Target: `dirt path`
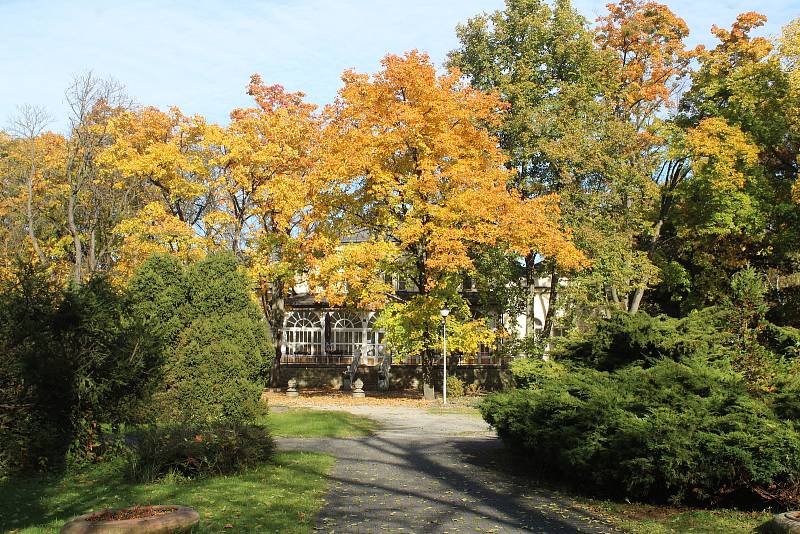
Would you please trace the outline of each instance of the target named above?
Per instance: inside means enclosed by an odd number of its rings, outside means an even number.
[[[534,487],[527,480],[493,469],[493,465],[504,453],[501,443],[487,424],[473,414],[432,414],[422,408],[375,406],[335,406],[330,409],[342,409],[378,420],[383,427],[376,435],[357,439],[281,439],[278,446],[288,449],[318,451],[334,455],[338,459],[332,477],[333,482],[317,521],[317,530],[330,533],[403,532],[407,533],[526,532],[616,532],[610,526],[571,504],[568,499],[552,492]]]

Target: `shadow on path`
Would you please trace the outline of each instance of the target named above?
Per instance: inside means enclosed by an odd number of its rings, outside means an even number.
[[[571,504],[569,500],[554,492],[539,488],[528,480],[489,468],[490,459],[505,456],[501,442],[486,431],[483,435],[459,436],[438,433],[430,427],[436,420],[428,416],[421,425],[408,425],[406,421],[397,421],[393,428],[390,421],[377,435],[359,439],[279,439],[280,448],[325,452],[336,456],[337,463],[331,476],[331,487],[317,521],[317,530],[331,533],[406,532],[428,533],[451,532],[615,532],[614,528]]]

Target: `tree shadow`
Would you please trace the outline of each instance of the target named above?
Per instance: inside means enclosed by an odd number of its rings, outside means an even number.
[[[74,516],[103,509],[153,504],[180,504],[194,507],[201,514],[201,526],[195,532],[218,532],[232,524],[237,531],[264,532],[284,532],[307,531],[311,529],[320,500],[326,486],[326,477],[332,460],[320,454],[290,453],[277,455],[275,462],[229,476],[219,476],[179,481],[168,480],[150,484],[131,483],[122,477],[121,462],[97,465],[84,470],[60,475],[21,477],[0,481],[0,531],[6,532],[32,528],[54,531]]]
[[[502,453],[496,440],[485,439],[409,440],[402,436],[392,437],[375,436],[345,444],[336,440],[319,440],[310,447],[333,454],[340,460],[332,477],[332,486],[316,527],[357,532],[385,529],[421,532],[439,532],[455,526],[512,531],[569,532],[613,532],[612,526],[597,520],[556,493],[535,487],[520,478],[491,470],[483,456]]]

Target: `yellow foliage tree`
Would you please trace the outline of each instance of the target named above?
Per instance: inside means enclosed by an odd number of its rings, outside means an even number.
[[[312,272],[322,294],[332,303],[379,307],[392,303],[384,317],[390,343],[412,355],[424,355],[426,392],[431,394],[431,368],[439,308],[446,303],[456,311],[453,345],[472,352],[493,336],[484,320],[472,321],[457,288],[462,277],[474,269],[472,253],[494,246],[523,256],[532,252],[555,259],[566,268],[578,267],[584,260],[559,222],[558,196],[550,195],[529,199],[506,187],[510,176],[497,141],[484,126],[498,124],[505,108],[496,94],[487,94],[464,85],[457,69],[439,76],[427,55],[414,51],[401,56],[389,55],[383,61],[383,70],[373,77],[348,71],[343,74],[344,86],[334,104],[326,109],[327,125],[323,132],[323,161],[319,170],[325,177],[324,193],[317,201],[339,226],[341,231],[354,237],[314,261]],[[385,281],[386,274],[411,280],[419,294],[404,302]],[[420,334],[418,342],[404,344],[400,338],[411,329]]]

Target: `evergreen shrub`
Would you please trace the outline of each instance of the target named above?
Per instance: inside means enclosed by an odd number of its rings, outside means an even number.
[[[796,372],[798,361],[789,353],[775,353],[731,327],[725,328],[713,318],[730,317],[729,309],[708,309],[680,320],[640,314],[610,318],[580,339],[565,344],[558,352],[559,361],[521,359],[511,365],[517,389],[487,397],[480,407],[484,417],[508,444],[524,451],[534,470],[606,496],[680,504],[716,504],[797,506],[800,502],[800,426],[800,381]],[[775,345],[791,345],[792,330],[771,333],[762,325],[757,329],[776,339]],[[746,364],[752,361],[751,353],[759,354],[761,368],[755,379]]]

